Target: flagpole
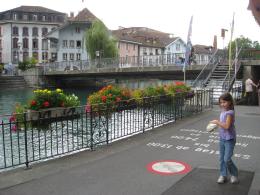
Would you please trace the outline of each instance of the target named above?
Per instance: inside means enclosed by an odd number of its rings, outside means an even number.
[[[191,46],[191,40],[192,28],[193,16],[191,16],[189,27],[188,32],[187,38],[187,42],[185,54],[185,60],[183,66],[184,80],[185,85],[186,83],[186,67],[189,63],[191,51],[192,44]]]

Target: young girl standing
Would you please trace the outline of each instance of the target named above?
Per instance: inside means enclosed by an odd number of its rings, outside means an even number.
[[[238,170],[231,158],[232,158],[233,153],[236,142],[236,132],[234,123],[235,121],[235,117],[234,104],[232,96],[228,93],[225,93],[220,96],[219,100],[219,104],[222,110],[220,115],[220,119],[211,121],[211,123],[216,124],[218,125],[219,129],[219,134],[220,140],[219,145],[220,149],[220,175],[217,181],[217,183],[221,184],[226,182],[227,181],[228,171],[230,174],[230,182],[233,184],[238,183]]]

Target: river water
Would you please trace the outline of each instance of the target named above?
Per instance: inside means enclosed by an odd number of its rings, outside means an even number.
[[[35,89],[30,88],[27,88],[23,89],[1,89],[0,94],[0,115],[9,114],[11,114],[14,109],[16,103],[26,104],[30,99],[33,95],[33,90]],[[151,79],[149,80],[119,80],[118,84],[117,85],[124,87],[131,88],[129,89],[144,88],[150,86],[167,84],[174,82],[171,80],[163,80]],[[67,94],[73,93],[78,96],[81,102],[81,105],[85,105],[87,101],[87,98],[90,94],[99,89],[86,89],[88,88],[82,89],[83,88],[79,89],[64,89],[65,93],[69,93]],[[188,86],[191,82],[192,81],[187,81]]]

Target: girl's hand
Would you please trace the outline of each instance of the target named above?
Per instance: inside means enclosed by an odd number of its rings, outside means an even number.
[[[218,126],[219,122],[218,120],[213,120],[211,121],[210,122],[210,123],[217,124]]]

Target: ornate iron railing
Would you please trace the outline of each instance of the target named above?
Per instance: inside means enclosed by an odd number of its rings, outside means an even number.
[[[170,96],[159,96],[135,100],[123,101],[112,107],[104,104],[72,108],[70,113],[66,115],[56,113],[55,117],[49,112],[43,113],[39,112],[0,116],[0,153],[0,169],[4,169],[21,165],[25,165],[28,167],[30,163],[64,155],[68,153],[89,149],[90,150],[100,145],[105,145],[120,139],[149,130],[170,122],[174,122],[181,118],[186,117],[212,107],[212,90],[198,90],[193,97],[184,96],[183,94],[178,94],[174,97]]]

